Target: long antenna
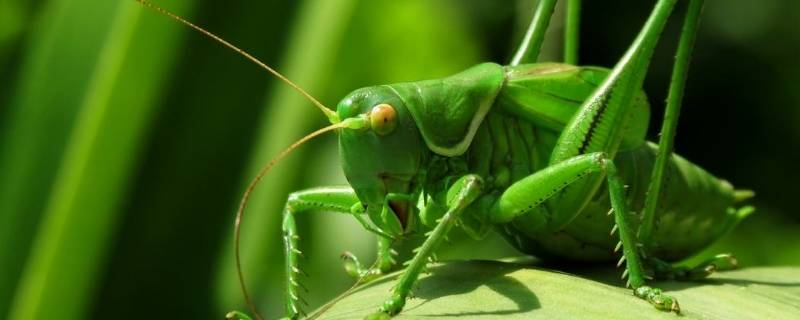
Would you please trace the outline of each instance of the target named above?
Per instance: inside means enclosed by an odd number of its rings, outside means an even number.
[[[246,289],[244,277],[241,265],[240,250],[240,228],[246,206],[254,188],[262,179],[274,166],[295,149],[304,143],[322,134],[340,128],[346,128],[350,122],[346,121],[332,124],[328,126],[317,130],[300,139],[284,150],[259,170],[258,174],[251,181],[243,195],[237,212],[234,227],[234,242],[236,266],[241,289],[247,304],[257,319],[263,319],[258,312],[249,295]]]
[[[264,69],[292,87],[295,90],[304,96],[320,109],[324,113],[331,123],[339,123],[338,115],[332,110],[324,105],[307,92],[291,81],[283,75],[266,64],[245,51],[216,35],[161,7],[146,0],[134,0],[144,6],[169,17],[207,36],[239,54]]]

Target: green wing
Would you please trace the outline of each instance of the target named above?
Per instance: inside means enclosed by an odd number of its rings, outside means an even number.
[[[598,67],[579,67],[556,63],[540,63],[506,67],[507,82],[496,99],[499,110],[515,115],[532,123],[541,128],[545,128],[559,133],[575,114],[579,107],[608,75],[610,70]],[[628,123],[628,133],[624,139],[622,145],[623,150],[643,144],[649,123],[650,109],[645,93],[641,91],[635,98],[632,116]]]
[[[463,154],[469,146],[478,128],[486,115],[491,108],[505,80],[504,67],[493,63],[483,63],[470,68],[458,74],[446,78],[440,79],[389,85],[404,103],[414,119],[426,143],[431,150],[438,154],[451,157]]]

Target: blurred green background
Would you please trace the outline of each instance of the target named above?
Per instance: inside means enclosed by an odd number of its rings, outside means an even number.
[[[18,319],[153,318],[218,319],[231,308],[244,309],[233,267],[232,222],[240,194],[259,167],[297,138],[325,123],[323,116],[304,99],[254,65],[208,39],[131,1],[67,0],[0,0],[0,318]],[[734,251],[747,266],[800,264],[800,213],[797,208],[800,154],[800,2],[784,0],[708,0],[691,71],[676,146],[678,152],[739,187],[755,189],[758,212],[707,252]],[[483,61],[507,62],[531,14],[531,2],[482,0],[397,1],[315,0],[293,1],[214,1],[160,0],[156,3],[187,17],[271,64],[330,106],[354,88],[368,85],[442,77]],[[270,317],[282,314],[282,252],[279,232],[280,210],[288,192],[304,187],[343,183],[334,135],[327,135],[302,147],[276,168],[257,189],[243,228],[243,259],[248,282],[262,312]],[[300,218],[311,292],[307,297],[313,309],[351,284],[337,257],[347,249],[370,262],[376,242],[349,217],[322,213]],[[610,67],[619,58],[645,20],[654,1],[584,1],[580,63]],[[654,108],[651,137],[658,131],[680,19],[672,19],[645,84]],[[446,258],[500,257],[517,254],[495,237],[479,243],[458,240],[442,256]],[[543,60],[558,61],[562,28],[559,8],[551,26]]]

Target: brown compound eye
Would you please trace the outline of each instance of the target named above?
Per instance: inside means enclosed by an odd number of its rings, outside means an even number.
[[[372,108],[369,115],[371,128],[377,133],[381,135],[385,135],[391,132],[395,129],[396,125],[396,111],[391,105],[383,103],[385,104],[379,104]]]

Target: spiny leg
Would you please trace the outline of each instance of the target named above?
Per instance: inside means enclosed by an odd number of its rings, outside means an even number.
[[[738,261],[732,254],[726,253],[716,255],[694,266],[687,267],[685,266],[676,266],[657,258],[651,257],[647,258],[646,261],[655,279],[664,280],[700,280],[706,278],[717,271],[724,271],[733,270],[738,268]]]
[[[298,247],[299,237],[296,226],[295,215],[302,212],[313,211],[327,211],[354,215],[359,222],[368,230],[375,231],[360,215],[364,213],[357,197],[353,190],[348,187],[319,187],[291,193],[287,200],[283,214],[283,230],[285,257],[286,257],[285,270],[287,279],[286,292],[287,299],[286,304],[286,319],[297,319],[303,312],[300,304],[304,302],[300,296],[300,289],[303,288],[298,277],[303,273],[299,266],[299,258],[303,256]],[[386,239],[379,242],[378,273],[365,268],[359,271],[365,275],[372,272],[376,277],[383,268],[388,268],[384,251],[391,257],[390,239],[379,235],[379,239]],[[235,320],[249,320],[253,319],[241,311],[231,311],[226,315],[226,319]]]
[[[282,226],[284,239],[285,261],[285,271],[287,279],[286,292],[286,318],[296,319],[303,312],[300,305],[303,301],[299,292],[302,287],[299,281],[299,276],[303,273],[299,266],[299,260],[302,254],[298,247],[299,237],[296,226],[295,217],[297,213],[312,211],[325,211],[357,215],[357,208],[361,207],[359,201],[353,190],[348,187],[319,187],[290,194],[284,209]],[[360,222],[364,221],[357,216]]]
[[[395,315],[401,311],[410,292],[419,275],[424,269],[435,251],[455,224],[462,212],[475,200],[482,194],[482,179],[476,175],[465,175],[453,184],[448,191],[448,210],[432,231],[426,234],[427,238],[420,248],[416,249],[414,256],[393,289],[390,298],[385,301],[380,310],[373,318],[379,318],[383,315]]]
[[[509,64],[513,66],[523,63],[531,63],[536,62],[542,46],[545,34],[557,1],[555,0],[539,0],[530,24],[517,51]]]
[[[645,201],[639,233],[639,238],[648,246],[653,245],[652,234],[655,221],[655,215],[659,199],[668,161],[672,155],[674,139],[689,66],[694,45],[703,4],[703,0],[691,0],[689,4],[681,33],[671,80],[663,123],[659,141],[659,147]]]
[[[564,63],[572,65],[577,65],[578,63],[579,41],[580,27],[580,22],[581,0],[567,0],[566,18],[564,32]]]
[[[616,249],[623,249],[623,257],[619,263],[627,262],[623,278],[628,277],[628,285],[633,287],[635,295],[645,299],[659,309],[676,311],[680,310],[674,298],[662,294],[660,290],[645,286],[645,276],[638,251],[639,246],[629,220],[630,216],[626,206],[624,184],[620,179],[613,161],[605,154],[599,152],[576,156],[553,165],[531,175],[513,184],[502,194],[491,210],[490,221],[494,223],[505,223],[525,214],[533,215],[527,221],[536,225],[533,229],[540,228],[545,231],[550,221],[557,220],[558,215],[571,215],[571,213],[558,210],[551,216],[545,210],[537,210],[541,204],[559,194],[569,187],[595,174],[605,173],[616,225],[611,234],[619,232],[620,242]]]
[[[526,226],[531,230],[545,231],[551,225],[553,217],[547,210],[540,210],[542,204],[556,196],[566,188],[573,184],[582,182],[589,174],[598,173],[600,169],[600,162],[604,156],[601,152],[583,155],[578,155],[542,169],[516,182],[507,188],[497,200],[490,211],[488,220],[494,224],[507,223],[523,215],[530,215],[526,221]],[[563,211],[558,210],[555,215]]]
[[[645,245],[645,250],[650,246],[654,245],[652,237],[658,200],[661,196],[661,188],[665,178],[667,163],[673,152],[675,135],[688,71],[704,0],[691,0],[688,6],[680,37],[673,70],[659,142],[659,148],[647,193],[638,237]],[[647,261],[652,270],[654,277],[658,279],[679,280],[696,280],[705,278],[716,271],[732,270],[738,267],[738,261],[730,254],[719,254],[693,267],[675,266],[651,256]]]
[[[319,187],[290,194],[284,209],[282,226],[284,242],[286,285],[286,293],[285,313],[287,319],[297,319],[302,312],[300,292],[301,288],[306,289],[299,283],[299,276],[303,273],[299,266],[299,260],[302,254],[298,247],[299,237],[296,226],[295,214],[308,211],[330,211],[340,213],[353,213],[353,208],[359,206],[359,201],[353,190],[348,187]],[[226,319],[237,320],[251,320],[249,316],[239,311],[231,311],[226,315]]]
[[[647,300],[659,309],[678,310],[677,302],[671,297],[661,294],[661,291],[644,285],[644,275],[639,257],[635,235],[628,222],[628,214],[624,198],[624,186],[617,175],[613,160],[626,133],[626,127],[631,118],[635,97],[640,91],[656,44],[677,0],[659,0],[650,16],[636,39],[605,80],[583,104],[563,130],[554,148],[549,163],[551,168],[564,162],[573,161],[589,165],[588,169],[598,172],[605,171],[615,219],[615,230],[619,231],[623,250],[623,260],[619,262],[627,261],[626,270],[623,275],[629,277],[629,282],[637,296]],[[593,175],[583,178],[586,173],[582,173],[571,181],[565,180],[557,191],[543,188],[545,197],[559,196],[552,201],[557,201],[559,210],[547,219],[548,230],[560,230],[578,215],[602,182],[601,175]],[[553,175],[564,177],[569,175],[553,173]],[[535,201],[544,201],[534,197]],[[554,183],[543,179],[543,182]],[[516,207],[518,203],[510,207]]]
[[[635,96],[640,91],[657,41],[677,0],[659,0],[654,10],[631,46],[613,69],[609,75],[583,104],[564,129],[558,140],[550,159],[551,165],[580,154],[587,154],[593,152],[604,152],[613,158],[625,133],[625,125],[630,116]]]
[[[615,226],[611,233],[618,229],[620,237],[620,241],[623,251],[623,257],[619,260],[618,267],[623,261],[627,262],[625,271],[623,273],[623,278],[628,277],[627,285],[632,287],[636,296],[649,302],[659,310],[672,311],[680,314],[680,308],[676,299],[670,296],[662,294],[661,290],[657,288],[653,288],[645,285],[645,276],[639,252],[639,243],[630,222],[630,215],[626,204],[624,184],[619,177],[615,165],[611,159],[604,159],[603,163],[605,168],[610,198],[615,219]],[[617,249],[621,247],[618,244]]]
[[[626,132],[634,111],[635,98],[640,92],[655,46],[677,0],[659,0],[647,21],[633,43],[608,76],[583,104],[563,130],[552,152],[549,163],[552,165],[581,154],[587,154],[595,152],[604,152],[611,158],[615,157]],[[573,215],[555,215],[551,224],[554,229],[561,229],[574,218],[590,200],[590,195],[596,191],[602,181],[598,175],[591,179],[586,179],[581,183],[572,186],[560,194],[559,202],[561,211],[573,213]]]

